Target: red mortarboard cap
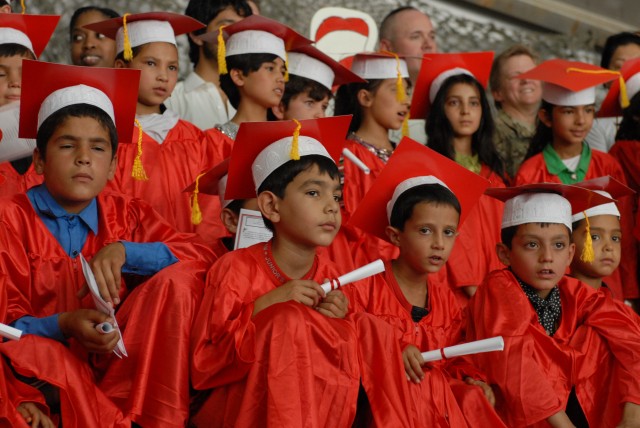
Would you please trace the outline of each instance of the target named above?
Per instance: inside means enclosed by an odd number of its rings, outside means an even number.
[[[312,45],[306,45],[289,52],[288,65],[288,70],[290,74],[310,79],[320,83],[331,90],[334,86],[357,82],[366,82],[362,78]]]
[[[39,121],[45,118],[38,119],[44,101],[53,93],[61,89],[81,85],[99,90],[108,97],[113,110],[119,141],[131,141],[137,101],[140,70],[125,69],[86,67],[56,64],[29,60],[23,60],[23,80],[31,83],[22,87],[20,111],[20,138],[36,138]],[[74,97],[64,96],[59,103],[59,108],[79,103],[92,103],[89,98],[74,102]],[[58,109],[45,113],[46,117]],[[84,91],[86,96],[90,96],[90,91]],[[48,104],[47,110],[51,108],[54,104]],[[101,103],[95,104],[102,108]]]
[[[494,52],[485,52],[455,53],[430,53],[424,54],[419,74],[414,88],[410,116],[415,119],[426,117],[440,87],[449,76],[460,74],[471,74],[485,89],[487,86],[494,56]]]
[[[256,190],[266,177],[281,165],[291,159],[290,155],[294,150],[291,138],[295,133],[299,133],[298,142],[299,155],[328,154],[337,164],[340,158],[351,119],[351,115],[300,121],[248,122],[241,123],[233,148],[229,168],[225,199],[247,199],[256,197]],[[270,152],[264,150],[275,142],[284,143],[279,147],[273,146],[269,148]],[[318,151],[317,142],[322,145],[325,154]],[[259,164],[254,166],[257,159]]]
[[[13,43],[19,44],[26,47],[32,51],[37,58],[41,55],[52,35],[60,18],[58,15],[37,15],[15,14],[0,14],[0,44]],[[26,36],[24,38],[18,33],[11,30],[17,30]]]
[[[604,191],[611,195],[611,198],[617,200],[623,197],[631,195],[635,193],[635,191],[620,181],[610,176],[605,176],[583,181],[574,185],[580,187],[594,191]]]
[[[544,62],[532,69],[516,77],[522,79],[539,80],[543,82],[543,99],[552,104],[562,106],[572,106],[593,104],[595,100],[595,86],[611,81],[619,76],[618,72],[604,69],[594,65],[581,62],[558,59],[552,59]]]
[[[622,104],[624,101],[621,96],[621,88],[619,80],[613,81],[607,94],[601,105],[598,115],[600,117],[614,117],[622,115]],[[640,93],[640,58],[636,58],[625,62],[620,71],[621,75],[625,82],[627,100],[631,100],[636,94]]]
[[[462,224],[490,183],[487,180],[423,145],[405,137],[401,141],[383,170],[361,202],[349,222],[350,225],[356,226],[384,240],[388,240],[385,230],[389,224],[387,206],[392,199],[397,187],[406,180],[417,177],[433,176],[443,182],[457,198],[461,206],[460,226]],[[425,182],[416,184],[429,184]]]
[[[218,185],[221,178],[228,174],[230,158],[227,158],[200,176],[198,182],[198,186],[199,192],[212,195],[220,195]],[[193,192],[196,187],[196,183],[194,182],[183,190],[183,192]]]

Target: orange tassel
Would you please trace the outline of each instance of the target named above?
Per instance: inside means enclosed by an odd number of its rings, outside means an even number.
[[[590,227],[590,223],[586,212],[583,212],[585,216],[586,226],[585,230],[586,236],[583,248],[580,256],[580,260],[586,263],[592,263],[595,259],[595,255],[593,247],[593,243],[591,235]]]
[[[191,211],[192,209],[191,222],[195,225],[199,225],[202,221],[202,213],[200,209],[198,200],[199,188],[199,179],[206,173],[202,173],[197,176],[195,183],[195,187],[192,196],[192,204]]]
[[[402,125],[402,136],[405,137],[410,137],[409,124],[410,115],[408,111],[404,118]]]
[[[137,145],[137,153],[134,162],[131,175],[134,179],[145,181],[149,179],[144,169],[141,158],[143,149],[142,148],[142,144],[143,130],[140,123],[136,118],[134,121],[139,130]]]
[[[288,59],[288,55],[285,51],[285,70],[284,79],[285,83],[289,81],[289,74],[288,67],[289,69]]]
[[[218,62],[218,70],[220,75],[227,74],[228,72],[226,60],[226,47],[224,38],[223,33],[223,28],[225,27],[224,25],[219,28],[219,33],[217,38],[218,44],[217,58]]]
[[[301,127],[301,125],[299,121],[295,119],[293,119],[293,123],[294,121],[296,125],[296,127],[293,133],[292,144],[290,154],[290,158],[293,160],[298,160],[300,159],[299,148],[299,138]]]
[[[21,7],[22,9],[21,14],[25,14],[26,12],[26,8],[25,1],[23,0],[21,0]]]
[[[123,16],[122,26],[123,25],[124,50],[123,57],[126,62],[132,61],[133,57],[133,53],[129,36],[128,31],[127,21],[127,17],[131,14],[126,12]]]

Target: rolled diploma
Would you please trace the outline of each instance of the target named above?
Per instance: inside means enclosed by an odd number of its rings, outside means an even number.
[[[13,327],[0,323],[0,336],[10,339],[15,340],[19,340],[22,334],[22,331]]]
[[[500,336],[490,338],[466,343],[431,351],[423,352],[422,356],[425,362],[442,360],[443,356],[446,358],[451,358],[459,356],[495,351],[500,351],[504,350],[504,342],[502,336]]]
[[[366,174],[370,174],[370,168],[361,160],[354,154],[349,150],[345,147],[342,152],[344,156],[350,160],[352,162]]]
[[[375,261],[341,276],[336,280],[331,280],[321,285],[326,294],[327,293],[332,290],[353,282],[366,278],[384,271],[385,269],[384,264],[381,259]]]
[[[96,325],[96,328],[100,333],[107,334],[115,330],[112,324],[108,322],[103,322]]]

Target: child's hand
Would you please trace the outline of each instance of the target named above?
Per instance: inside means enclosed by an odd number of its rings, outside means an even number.
[[[89,263],[96,280],[101,297],[108,303],[110,303],[114,306],[120,303],[119,292],[121,285],[121,275],[122,267],[126,261],[125,246],[119,242],[115,242],[104,247],[96,253]],[[89,293],[88,286],[85,285],[78,293],[78,298],[83,298]]]
[[[482,389],[485,396],[493,408],[495,406],[495,396],[493,391],[491,387],[486,383],[482,381],[474,379],[470,377],[466,377],[465,380],[466,384],[475,385]]]
[[[349,302],[346,296],[340,290],[334,290],[329,292],[326,296],[316,308],[319,312],[328,317],[335,318],[344,318],[348,311]]]
[[[325,295],[324,291],[318,283],[310,280],[292,280],[284,284],[258,298],[254,303],[253,317],[261,311],[274,304],[286,302],[292,300],[313,308],[317,306]]]
[[[109,333],[102,333],[96,330],[96,325],[103,322],[109,322],[113,324],[114,320],[106,315],[96,310],[88,309],[81,309],[73,311],[61,313],[59,317],[59,325],[61,330],[65,337],[74,337],[88,352],[105,353],[113,351],[119,339],[119,334],[115,330]]]
[[[403,351],[403,360],[406,374],[410,380],[416,383],[420,383],[420,381],[424,379],[424,372],[422,366],[424,363],[421,353],[417,347],[413,345],[408,345]]]
[[[624,406],[622,419],[616,428],[640,428],[640,405],[633,403],[627,402]]]
[[[21,415],[24,419],[26,423],[33,427],[51,428],[55,428],[55,426],[51,419],[38,408],[34,403],[30,402],[24,402],[17,406],[17,410]]]

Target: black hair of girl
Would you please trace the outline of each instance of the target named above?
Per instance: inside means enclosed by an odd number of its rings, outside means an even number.
[[[369,81],[361,83],[351,83],[340,86],[336,94],[334,112],[334,116],[347,115],[353,115],[349,128],[349,133],[357,131],[361,126],[363,118],[363,110],[358,100],[358,92],[363,89],[375,94],[385,79],[370,79]]]
[[[631,98],[629,107],[624,109],[622,119],[616,135],[616,140],[621,140],[640,141],[640,92]]]
[[[119,13],[109,8],[102,7],[90,5],[88,6],[81,7],[75,10],[71,18],[69,25],[69,30],[71,39],[73,39],[73,33],[76,22],[82,14],[89,12],[94,11],[98,12],[103,15],[106,19],[110,19],[120,17]]]
[[[547,126],[540,120],[538,120],[536,131],[532,139],[528,150],[524,160],[526,160],[542,152],[545,146],[553,142],[553,136],[551,128]],[[544,110],[551,119],[555,105],[554,105],[542,99],[540,110]]]
[[[243,75],[246,76],[259,70],[263,63],[267,63],[274,62],[278,56],[270,53],[249,53],[243,54],[233,55],[226,57],[227,68],[229,72],[234,69],[240,70]],[[220,87],[227,96],[232,106],[237,110],[240,102],[240,93],[238,89],[231,78],[230,73],[220,75]]]
[[[474,77],[467,74],[459,74],[447,78],[443,83],[436,96],[426,119],[425,128],[429,147],[439,153],[455,161],[455,154],[453,146],[454,134],[453,128],[446,116],[445,107],[449,90],[456,84],[465,84],[473,86],[479,94],[482,114],[478,130],[472,135],[472,153],[477,154],[481,163],[486,165],[506,182],[505,169],[503,161],[495,148],[493,141],[495,126],[487,96],[483,87]]]

